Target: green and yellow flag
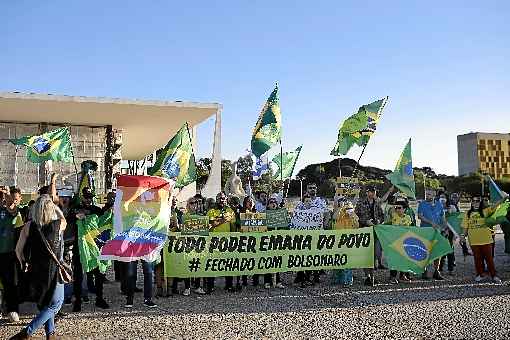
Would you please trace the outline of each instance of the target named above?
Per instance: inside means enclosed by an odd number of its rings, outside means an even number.
[[[331,152],[331,155],[337,156],[346,155],[353,145],[363,146],[367,144],[370,138],[375,132],[381,113],[389,97],[387,97],[377,101],[361,106],[356,114],[351,116],[345,120],[339,130],[337,142],[334,148]]]
[[[401,154],[394,171],[386,176],[389,181],[403,193],[408,197],[415,199],[416,197],[415,192],[416,194],[412,161],[411,150],[411,140],[410,138]]]
[[[301,150],[302,146],[299,146],[296,150],[275,155],[271,162],[275,163],[278,167],[278,171],[276,171],[273,177],[275,179],[286,179],[291,178],[296,164]]]
[[[100,254],[100,247],[111,238],[111,232],[113,225],[113,213],[110,211],[99,217],[96,215],[90,215],[81,220],[77,220],[78,232],[78,242],[80,257],[80,261],[84,270],[89,272],[98,267],[101,272],[104,273],[110,264],[110,261],[101,260],[97,259]]]
[[[175,187],[181,188],[197,180],[197,173],[194,153],[187,123],[185,123],[177,133],[167,144],[159,156],[154,166],[148,169],[148,174],[152,176],[157,176],[169,179],[175,180]]]
[[[420,274],[424,272],[426,267],[436,259],[441,257],[453,251],[447,239],[441,235],[437,229],[425,227],[426,228],[386,225],[378,225],[374,228],[383,249],[389,268],[395,270]]]
[[[251,146],[252,152],[257,158],[266,152],[281,139],[281,117],[278,93],[278,86],[275,87],[266,102],[261,112],[252,135]]]
[[[73,157],[72,146],[69,130],[66,126],[58,129],[47,132],[41,135],[31,136],[27,136],[17,139],[9,139],[10,142],[15,145],[23,145],[27,147],[27,159],[32,162],[36,163],[40,163],[47,160],[68,162],[72,162]]]

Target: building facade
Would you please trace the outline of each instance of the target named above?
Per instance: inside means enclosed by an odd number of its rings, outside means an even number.
[[[458,171],[460,176],[478,172],[488,174],[495,179],[500,179],[503,177],[510,177],[510,134],[494,133],[481,133],[475,132],[457,136],[458,158]]]

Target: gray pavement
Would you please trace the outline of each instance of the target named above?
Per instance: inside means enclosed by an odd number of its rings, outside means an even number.
[[[375,275],[381,283],[374,288],[362,286],[362,270],[355,270],[355,285],[348,288],[332,285],[330,273],[321,277],[322,281],[318,286],[303,289],[292,284],[293,274],[284,274],[284,280],[287,287],[281,290],[249,286],[241,292],[229,293],[223,291],[221,279],[212,295],[186,297],[181,295],[155,300],[159,307],[149,310],[143,306],[141,294],[136,296],[134,309],[130,310],[123,309],[124,299],[120,294],[118,282],[105,285],[105,296],[112,306],[111,310],[105,312],[94,307],[93,303],[85,304],[82,313],[71,313],[70,306],[64,306],[63,311],[70,314],[57,323],[57,334],[63,338],[112,339],[280,339],[351,339],[355,338],[366,339],[510,339],[510,256],[503,253],[502,234],[497,234],[496,265],[503,282],[502,286],[487,282],[474,284],[474,267],[472,257],[464,258],[457,248],[457,266],[452,274],[445,274],[447,281],[423,281],[417,278],[413,283],[395,285],[389,284],[389,271],[379,269]],[[0,338],[8,338],[30,321],[34,311],[33,305],[25,303],[22,307],[22,322],[17,325],[4,323],[0,325]],[[43,336],[42,330],[38,335]]]

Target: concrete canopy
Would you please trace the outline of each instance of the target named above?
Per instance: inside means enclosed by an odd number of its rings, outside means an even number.
[[[0,93],[0,121],[6,121],[24,123],[37,123],[41,122],[73,125],[100,126],[112,125],[114,129],[122,130],[122,158],[128,160],[139,160],[166,144],[170,139],[187,120],[191,128],[214,115],[221,109],[221,104],[213,103],[196,103],[192,102],[131,100],[96,97],[68,96],[45,94],[27,94],[14,92]]]

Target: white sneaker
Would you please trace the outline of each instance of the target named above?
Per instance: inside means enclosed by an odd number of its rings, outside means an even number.
[[[197,294],[201,295],[205,295],[206,293],[204,289],[200,287],[196,289],[193,291]]]
[[[475,282],[479,282],[483,281],[484,278],[482,276],[478,275],[475,277]]]
[[[184,296],[188,296],[192,293],[191,292],[190,288],[188,288],[184,290],[183,293]]]
[[[13,323],[17,323],[20,322],[19,316],[17,312],[10,312],[9,314],[8,312],[8,317],[9,321]]]
[[[502,282],[502,281],[499,277],[495,276],[492,278],[492,281],[497,284],[501,284]]]
[[[265,283],[264,286],[265,289],[270,289],[271,288],[271,284],[269,283]]]
[[[281,283],[280,282],[276,284],[275,287],[279,289],[285,289],[285,286]]]

